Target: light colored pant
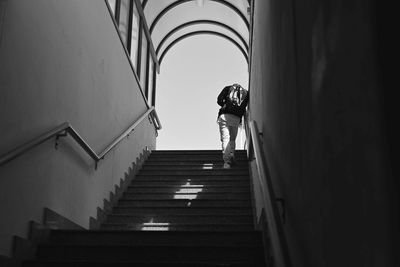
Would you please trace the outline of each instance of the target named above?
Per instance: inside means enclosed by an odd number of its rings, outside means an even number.
[[[222,145],[223,159],[225,163],[231,163],[232,158],[234,158],[235,148],[235,141],[237,136],[238,130],[238,125],[230,125],[229,121],[220,118],[218,121],[220,133],[221,141]]]

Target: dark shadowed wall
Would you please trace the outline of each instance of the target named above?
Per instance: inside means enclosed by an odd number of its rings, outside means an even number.
[[[253,39],[250,76],[251,96],[250,106],[252,119],[256,120],[263,135],[264,148],[276,192],[287,201],[287,224],[284,226],[294,266],[388,266],[394,266],[394,220],[396,208],[392,202],[395,192],[388,162],[386,122],[378,55],[378,45],[375,9],[373,1],[358,0],[334,1],[267,1],[256,0],[254,10]]]

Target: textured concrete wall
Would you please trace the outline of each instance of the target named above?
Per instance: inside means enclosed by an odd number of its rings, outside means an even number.
[[[294,266],[393,266],[393,234],[392,215],[394,205],[390,201],[393,192],[390,188],[392,181],[387,166],[381,86],[378,75],[374,7],[372,1],[290,1],[256,1],[250,79],[251,93],[251,115],[263,133],[264,147],[277,195],[287,200],[287,222],[285,229]]]
[[[11,149],[57,126],[68,120],[94,150],[99,153],[146,111],[147,107],[104,1],[79,0],[65,1],[37,0],[33,1],[19,0],[1,1],[2,15],[0,47],[0,128],[0,154],[4,154]],[[44,207],[48,207],[63,216],[84,227],[88,226],[90,216],[96,217],[96,207],[102,206],[103,200],[119,181],[146,146],[152,150],[155,145],[155,134],[153,126],[146,119],[136,131],[101,162],[97,171],[94,170],[94,162],[68,137],[62,140],[58,150],[54,150],[54,140],[47,142],[0,168],[0,241],[0,254],[9,255],[12,235],[26,236],[28,221],[32,219],[40,223]]]

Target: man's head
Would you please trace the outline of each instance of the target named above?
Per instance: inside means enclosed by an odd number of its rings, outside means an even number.
[[[238,88],[242,87],[237,83],[235,83],[234,82],[233,87]]]

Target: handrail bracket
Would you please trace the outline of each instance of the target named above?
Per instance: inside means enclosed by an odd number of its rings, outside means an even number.
[[[59,139],[62,137],[66,137],[68,135],[68,131],[66,130],[65,129],[63,133],[60,133],[56,134],[55,143],[55,149],[58,149]]]

